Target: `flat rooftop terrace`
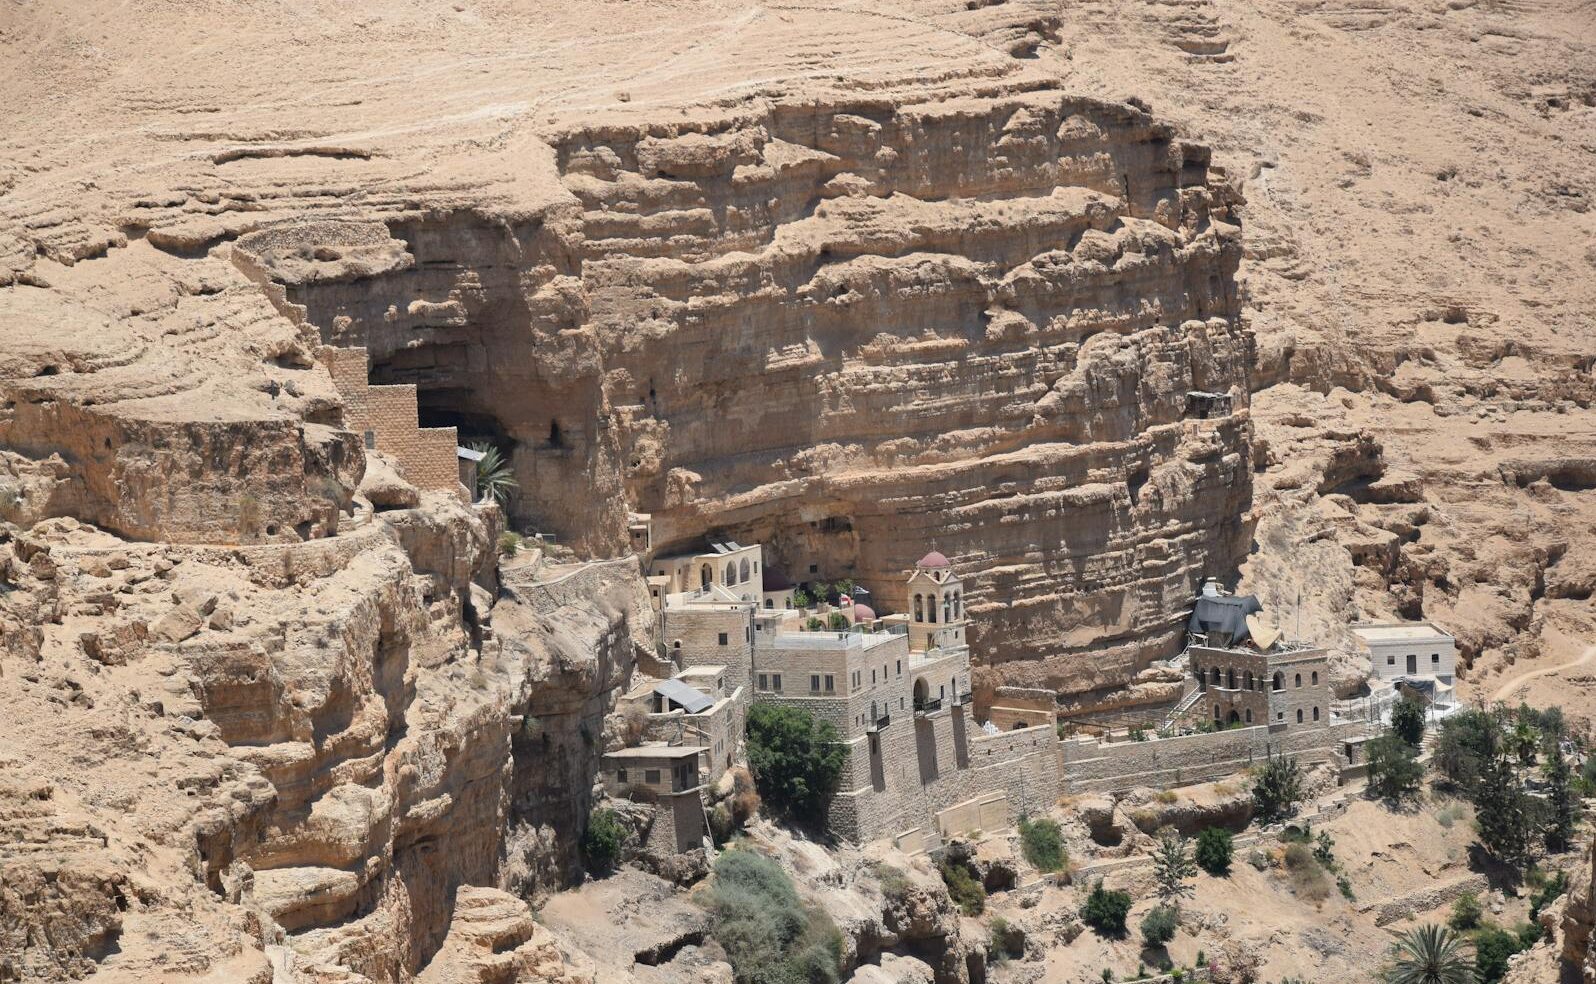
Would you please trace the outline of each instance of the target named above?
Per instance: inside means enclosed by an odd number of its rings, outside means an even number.
[[[1364,625],[1352,625],[1351,631],[1366,642],[1401,642],[1433,639],[1439,637],[1451,639],[1452,635],[1427,622],[1415,623],[1375,623]]]

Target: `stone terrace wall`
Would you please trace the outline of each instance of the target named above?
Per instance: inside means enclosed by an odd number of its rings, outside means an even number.
[[[1262,726],[1171,738],[1109,743],[1080,739],[1063,742],[1059,750],[1064,792],[1123,792],[1139,786],[1165,787],[1209,781],[1239,772],[1273,754],[1290,753],[1311,764],[1338,759],[1338,742],[1364,734],[1366,727],[1361,721],[1313,728],[1275,730]]]
[[[407,480],[421,489],[456,493],[469,502],[469,493],[460,485],[457,455],[458,437],[454,427],[424,428],[418,425],[418,405],[415,385],[370,385],[368,381],[368,356],[365,348],[340,348],[325,346],[318,350],[318,359],[326,366],[345,405],[344,426],[358,434],[372,433],[371,447],[393,457]]]

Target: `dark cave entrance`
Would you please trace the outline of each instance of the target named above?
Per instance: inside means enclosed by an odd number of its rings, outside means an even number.
[[[519,443],[508,431],[500,420],[492,414],[467,408],[471,400],[470,395],[458,389],[417,389],[418,423],[423,428],[455,428],[457,445],[477,451],[495,448],[503,465],[514,472],[515,453]],[[461,462],[461,481],[471,490],[473,499],[481,499],[486,492],[477,482],[481,467],[464,458]],[[520,488],[511,488],[501,501],[507,514],[513,513],[519,499]]]

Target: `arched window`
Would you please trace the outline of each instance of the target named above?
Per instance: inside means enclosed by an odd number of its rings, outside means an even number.
[[[937,619],[937,596],[934,594],[927,596],[928,622],[932,623],[936,623]]]
[[[924,622],[923,603],[923,596],[919,594],[915,594],[913,603],[914,609],[914,620],[917,622]]]
[[[1295,682],[1294,684],[1295,688],[1300,688],[1302,685],[1302,678],[1300,673],[1295,674]]]
[[[711,584],[713,576],[712,569],[708,563],[701,566],[700,579],[700,584],[701,588],[706,588]]]
[[[1302,709],[1298,708],[1296,711],[1296,719],[1297,723],[1303,723],[1304,718]]]
[[[1272,686],[1273,690],[1278,691],[1283,690],[1283,675],[1280,671],[1273,675]]]
[[[962,613],[961,592],[955,591],[953,597],[953,611],[955,619],[962,619]]]
[[[1255,683],[1253,671],[1249,670],[1246,672],[1245,679],[1246,689],[1250,691],[1255,690]]]
[[[1312,710],[1312,719],[1317,722],[1320,718],[1320,710],[1316,705]]]
[[[1253,720],[1253,711],[1249,708],[1245,710],[1245,719],[1246,723],[1250,724]]]
[[[1230,667],[1227,672],[1227,688],[1232,690],[1236,689],[1236,675],[1234,667]]]
[[[1217,687],[1221,684],[1221,671],[1217,666],[1210,669],[1210,682],[1212,686]]]
[[[749,560],[745,558],[740,562],[739,571],[739,582],[747,582],[750,577],[750,573]]]
[[[680,639],[678,639],[673,642],[673,649],[680,650],[682,643]]]
[[[728,585],[736,583],[736,572],[734,562],[728,561],[725,568],[725,577],[723,583]]]
[[[1319,683],[1317,670],[1311,673],[1311,683],[1316,686]]]
[[[764,605],[765,609],[769,610],[774,608],[774,599],[766,598],[764,601]]]

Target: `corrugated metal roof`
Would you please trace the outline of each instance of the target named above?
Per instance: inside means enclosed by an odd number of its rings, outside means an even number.
[[[701,692],[678,680],[671,679],[655,682],[654,692],[665,697],[683,708],[690,713],[699,713],[713,706],[714,701]]]

